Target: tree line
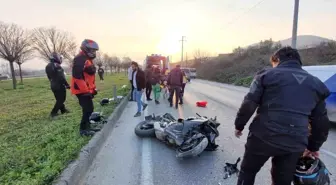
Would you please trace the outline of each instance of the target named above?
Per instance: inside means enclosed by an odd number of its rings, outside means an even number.
[[[14,64],[18,65],[21,83],[23,83],[21,65],[27,61],[37,58],[41,59],[49,63],[49,58],[52,52],[56,52],[60,54],[64,57],[64,61],[71,66],[72,60],[78,53],[79,47],[76,43],[76,40],[73,34],[69,32],[57,29],[54,27],[40,27],[32,29],[25,29],[18,25],[13,23],[0,22],[0,58],[8,62],[11,74],[13,86],[13,89],[16,89],[17,85],[16,75],[15,71]],[[119,72],[123,69],[127,69],[131,63],[131,59],[127,57],[120,58],[116,56],[111,56],[106,53],[99,52],[95,61],[98,66],[103,67],[107,70],[111,71]]]

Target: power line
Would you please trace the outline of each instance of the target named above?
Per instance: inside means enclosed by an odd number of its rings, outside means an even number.
[[[261,0],[259,1],[251,7],[238,16],[237,17],[226,24],[228,26],[236,22],[244,15],[248,13],[255,8],[264,2],[266,0]]]

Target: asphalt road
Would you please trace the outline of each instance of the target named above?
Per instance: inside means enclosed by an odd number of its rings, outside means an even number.
[[[142,139],[137,137],[134,133],[134,126],[145,118],[143,117],[134,118],[133,116],[136,110],[136,103],[132,102],[128,103],[127,107],[111,134],[95,160],[82,184],[89,185],[225,185],[235,185],[237,178],[235,175],[227,179],[223,179],[225,161],[232,163],[244,154],[244,145],[246,141],[247,129],[244,131],[244,135],[240,139],[234,138],[234,119],[238,108],[247,90],[246,88],[200,80],[193,80],[187,85],[185,95],[185,104],[177,109],[169,107],[167,101],[161,100],[161,105],[155,105],[154,102],[149,102],[149,105],[144,114],[161,113],[169,112],[178,117],[184,117],[195,116],[195,112],[209,117],[216,116],[221,124],[219,128],[220,135],[217,141],[220,146],[218,150],[213,152],[205,152],[199,157],[188,159],[180,160],[175,157],[175,151],[164,144],[154,139]],[[321,153],[321,158],[325,162],[331,173],[336,172],[336,150],[332,143],[336,140],[336,131],[331,129],[328,141],[324,144]],[[258,174],[256,180],[256,185],[266,185],[270,184],[270,159],[265,166]],[[195,106],[196,101],[204,100],[208,101],[208,108],[200,108]],[[336,177],[331,176],[332,181],[331,185],[336,184]]]

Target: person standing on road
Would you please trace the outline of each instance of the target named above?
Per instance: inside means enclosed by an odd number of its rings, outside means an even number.
[[[157,66],[156,68],[154,68],[152,77],[151,82],[152,87],[154,95],[155,103],[157,104],[161,103],[159,101],[161,91],[160,80],[161,82],[160,78],[161,80],[160,70]]]
[[[312,155],[318,158],[318,151],[327,138],[329,129],[329,121],[327,115],[325,100],[330,93],[327,87],[317,78],[311,75],[302,69],[302,63],[298,51],[290,47],[285,47],[278,50],[271,58],[271,63],[273,68],[261,71],[257,73],[251,85],[250,90],[245,97],[235,119],[235,134],[239,139],[246,124],[257,108],[257,112],[248,130],[250,130],[245,147],[245,151],[238,179],[237,185],[253,185],[255,180],[256,175],[268,159],[272,156],[272,177],[273,185],[291,185],[297,162],[302,155]],[[311,120],[311,134],[310,137],[308,128],[309,120]]]
[[[188,80],[184,71],[182,71],[183,77],[183,81],[180,96],[181,94],[180,99],[180,100],[179,104],[183,104],[183,100],[184,92],[186,84],[188,81]]]
[[[129,101],[135,101],[135,97],[134,94],[135,96],[134,92],[133,94],[134,90],[132,79],[133,75],[132,77],[133,71],[132,65],[130,65],[130,67],[128,69],[128,78],[130,82],[131,88],[131,96]]]
[[[137,63],[133,61],[131,65],[133,71],[132,76],[132,85],[134,89],[133,93],[135,98],[135,100],[137,103],[137,112],[134,116],[134,117],[138,117],[141,116],[141,106],[143,111],[144,110],[145,110],[147,106],[147,104],[143,102],[142,103],[141,97],[142,99],[142,95],[146,86],[146,83],[145,72],[140,69]]]
[[[94,97],[97,93],[95,82],[96,67],[93,62],[96,56],[96,52],[100,49],[98,45],[94,40],[85,39],[81,44],[80,48],[81,52],[74,58],[73,63],[71,85],[71,92],[77,96],[79,103],[82,108],[82,118],[80,124],[80,135],[89,136],[93,136],[96,130],[91,129],[89,119],[94,109],[93,100]]]
[[[175,108],[177,109],[178,107],[179,99],[183,82],[183,76],[182,72],[180,68],[180,65],[176,65],[176,67],[169,72],[167,83],[170,87],[170,98],[169,96],[170,107],[174,106],[173,105],[173,100],[174,94],[175,92]],[[183,101],[180,102],[183,104]]]
[[[56,100],[56,102],[50,114],[50,117],[53,118],[58,115],[58,111],[60,110],[62,114],[66,113],[70,113],[69,112],[65,107],[64,103],[66,99],[66,89],[70,89],[70,87],[67,81],[66,80],[63,68],[61,66],[62,60],[62,56],[55,52],[51,54],[50,59],[50,64],[49,62],[45,69],[48,78],[50,82],[50,86]]]
[[[150,97],[152,90],[152,86],[151,82],[153,70],[151,65],[148,65],[145,71],[146,81],[146,90],[145,94],[146,94],[147,101],[152,101],[152,99]]]
[[[104,81],[104,70],[100,65],[98,69],[98,74],[101,82]]]

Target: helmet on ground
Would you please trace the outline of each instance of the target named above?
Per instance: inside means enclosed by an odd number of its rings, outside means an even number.
[[[329,171],[326,168],[325,164],[319,159],[314,159],[310,157],[301,157],[297,163],[296,168],[296,172],[295,172],[293,181],[294,185],[330,185]]]
[[[51,53],[50,57],[49,57],[51,62],[55,62],[61,64],[62,63],[62,59],[63,57],[59,54],[55,52]]]
[[[99,49],[99,48],[98,44],[94,41],[89,39],[85,39],[81,44],[80,48],[89,58],[94,59],[96,57],[96,53]]]

